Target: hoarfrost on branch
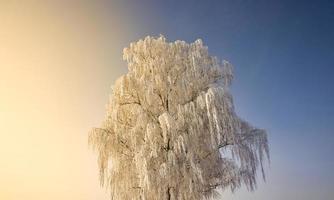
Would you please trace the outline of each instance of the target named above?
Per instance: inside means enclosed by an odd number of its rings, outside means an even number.
[[[94,128],[89,135],[89,143],[97,151],[101,185],[105,186],[110,190],[112,199],[121,200],[135,199],[152,200],[210,199],[217,195],[216,189],[230,187],[233,191],[243,184],[251,190],[255,189],[258,169],[260,169],[264,179],[263,162],[266,158],[269,162],[269,149],[265,130],[255,128],[236,115],[229,87],[233,78],[232,67],[228,61],[220,61],[215,57],[209,56],[207,47],[199,39],[190,44],[183,41],[168,43],[162,35],[157,38],[149,37],[138,41],[125,48],[123,57],[128,63],[128,73],[120,77],[116,82],[108,106],[106,118],[100,128]],[[228,152],[233,156],[227,156]]]

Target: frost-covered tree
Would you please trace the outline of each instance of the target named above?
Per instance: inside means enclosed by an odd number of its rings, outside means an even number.
[[[217,194],[216,189],[229,187],[234,190],[244,184],[251,190],[255,189],[258,169],[260,168],[264,179],[263,163],[264,159],[269,159],[269,151],[266,133],[264,130],[255,128],[237,116],[235,112],[229,86],[233,77],[231,65],[226,61],[221,62],[215,57],[209,56],[207,47],[203,45],[201,39],[189,44],[183,41],[168,43],[164,36],[157,38],[148,37],[135,43],[131,43],[130,47],[124,49],[124,58],[128,63],[128,73],[120,77],[116,82],[108,106],[106,118],[100,128],[95,128],[90,132],[89,143],[97,151],[101,184],[110,189],[111,199],[122,200],[138,199],[147,200],[196,200],[213,198]]]

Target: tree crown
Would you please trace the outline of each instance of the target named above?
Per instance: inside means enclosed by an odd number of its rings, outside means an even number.
[[[232,97],[229,91],[229,86],[233,78],[232,67],[228,61],[220,61],[215,57],[208,55],[208,48],[204,46],[201,40],[197,40],[193,43],[189,44],[183,41],[168,42],[161,36],[157,38],[149,37],[138,41],[125,48],[123,57],[128,63],[129,72],[117,80],[109,102],[106,118],[101,127],[92,129],[89,138],[89,142],[98,153],[98,160],[101,184],[109,188],[113,199],[207,199],[215,196],[215,189],[230,187],[233,191],[244,183],[251,191],[256,187],[257,172],[260,167],[264,179],[263,162],[266,156],[269,161],[269,149],[266,131],[255,128],[237,116],[235,112]],[[229,150],[232,157],[227,156]]]

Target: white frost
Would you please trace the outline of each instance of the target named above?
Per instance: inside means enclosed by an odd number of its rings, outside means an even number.
[[[229,187],[233,190],[244,184],[251,190],[255,189],[257,169],[260,168],[264,178],[263,163],[265,156],[269,159],[269,149],[265,130],[254,128],[235,114],[232,97],[229,92],[229,86],[233,78],[232,67],[227,61],[220,62],[216,57],[209,56],[207,47],[199,39],[189,45],[183,41],[168,43],[164,36],[158,38],[148,37],[135,43],[131,43],[130,47],[124,49],[123,57],[128,63],[129,72],[117,80],[113,89],[108,107],[106,119],[100,128],[95,128],[90,132],[89,141],[97,152],[101,184],[110,189],[112,199],[120,200],[137,199],[153,200],[210,199],[216,195],[215,189]],[[224,151],[219,151],[228,147],[234,159],[224,156]]]

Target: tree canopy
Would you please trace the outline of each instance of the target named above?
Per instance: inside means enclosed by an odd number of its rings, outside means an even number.
[[[124,49],[123,58],[128,62],[128,73],[122,76],[116,81],[110,100],[105,120],[99,128],[94,128],[89,134],[89,143],[97,151],[101,184],[110,189],[112,199],[121,200],[134,199],[151,200],[160,199],[164,200],[189,199],[210,199],[216,195],[216,189],[230,187],[232,191],[244,184],[250,190],[256,189],[257,171],[261,170],[264,179],[263,161],[269,160],[269,149],[266,131],[262,129],[257,129],[236,115],[229,87],[233,78],[232,67],[230,63],[209,55],[207,47],[199,39],[190,44],[183,41],[168,42],[161,36],[157,38],[149,37],[130,44],[130,47]]]

